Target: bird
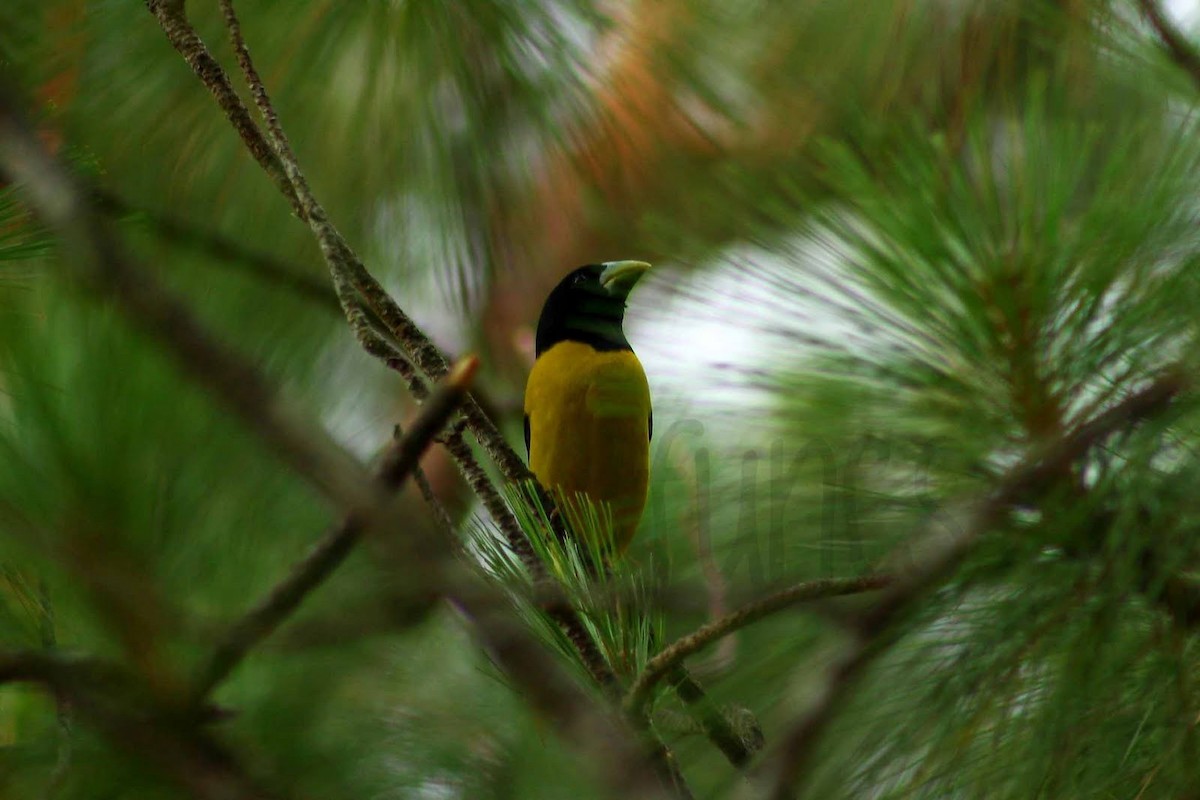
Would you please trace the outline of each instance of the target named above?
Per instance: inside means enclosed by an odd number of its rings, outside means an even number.
[[[529,467],[543,487],[550,490],[574,533],[596,529],[582,523],[584,510],[580,495],[596,507],[607,506],[612,519],[611,539],[589,544],[614,557],[623,553],[636,533],[648,496],[650,444],[653,428],[651,399],[646,373],[622,330],[628,295],[651,265],[640,261],[614,261],[581,266],[565,276],[547,296],[538,321],[535,342],[535,359],[527,381],[524,400],[524,428]]]

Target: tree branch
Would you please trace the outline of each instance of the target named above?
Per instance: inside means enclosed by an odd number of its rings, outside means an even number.
[[[1137,0],[1140,11],[1154,29],[1168,53],[1176,64],[1188,73],[1194,83],[1200,89],[1200,53],[1168,18],[1157,0]]]
[[[363,532],[362,520],[352,515],[346,517],[339,526],[327,533],[300,562],[295,565],[289,575],[269,592],[256,606],[230,628],[206,661],[193,688],[193,701],[200,702],[235,669],[252,648],[268,636],[299,607],[302,601],[338,568],[360,540]],[[376,471],[376,479],[382,489],[394,493],[412,473],[430,443],[461,405],[479,362],[470,357],[459,362],[423,405],[407,434],[392,443]]]
[[[444,375],[448,367],[443,355],[373,277],[340,234],[310,190],[244,40],[231,0],[220,1],[239,64],[267,128],[267,135],[299,206],[301,218],[307,221],[320,246],[330,270],[334,286],[352,328],[371,353],[363,333],[368,327],[350,293],[355,290],[387,326],[389,332],[405,349],[412,360],[426,375],[436,379]],[[474,458],[460,434],[448,446],[469,482],[498,524],[507,541],[537,583],[552,581],[504,500]],[[552,498],[537,481],[472,396],[463,405],[463,414],[476,439],[482,444],[506,478],[513,482],[534,481],[547,510],[554,507]],[[575,611],[564,603],[550,606],[546,611],[561,625],[599,685],[616,695],[616,678]],[[388,364],[399,370],[418,399],[424,396],[424,384],[406,362],[389,359]],[[163,11],[171,17],[172,27],[163,26],[170,38],[173,30],[192,31],[179,7],[166,8],[158,3],[161,24]],[[226,80],[205,83],[218,99],[231,89]],[[561,525],[561,515],[551,515]],[[156,0],[149,0],[153,11]],[[203,81],[206,75],[196,71]]]
[[[418,463],[413,472],[413,479],[432,516],[446,537],[454,537],[456,529],[454,522],[442,501],[437,496],[424,470]],[[398,424],[395,430],[395,436],[399,437],[402,433]]]
[[[183,56],[229,118],[251,153],[292,205],[297,214],[314,229],[335,282],[349,283],[387,326],[390,334],[404,347],[414,364],[435,380],[446,373],[448,365],[441,353],[369,273],[310,193],[303,203],[289,176],[289,170],[307,186],[294,159],[287,168],[252,120],[225,72],[210,54],[187,19],[181,0],[147,0],[147,7],[156,18],[170,42]],[[476,402],[470,397],[462,410],[470,428],[507,480],[518,482],[532,477],[527,467]],[[231,32],[239,51],[239,60],[247,63],[252,71],[247,77],[257,101],[270,111],[263,114],[281,134],[277,118],[243,42],[234,16],[235,25]],[[528,567],[536,560],[528,543],[522,539],[510,544]],[[423,398],[425,389],[415,382],[420,379],[412,373],[404,375],[418,399]],[[310,219],[309,211],[318,212],[317,220]],[[403,365],[390,365],[404,373]]]
[[[735,768],[741,769],[747,765],[754,753],[761,749],[763,740],[761,728],[748,710],[742,708],[738,725],[731,723],[724,710],[716,706],[707,695],[703,688],[682,664],[676,663],[669,670],[669,682],[679,698],[688,708],[700,730],[717,748]],[[632,724],[648,725],[649,717],[643,709],[639,714],[630,713]]]
[[[1083,424],[1062,439],[1029,457],[997,482],[994,490],[959,507],[959,514],[947,506],[936,516],[955,524],[931,525],[917,541],[927,547],[921,558],[912,561],[884,591],[882,598],[852,623],[850,640],[833,662],[806,710],[784,733],[771,764],[773,774],[766,796],[774,800],[792,798],[814,755],[818,739],[859,680],[865,668],[883,651],[882,642],[925,591],[947,575],[967,554],[975,542],[989,530],[1010,506],[1046,491],[1053,484],[1048,480],[1081,459],[1093,445],[1124,427],[1164,411],[1190,383],[1183,368],[1174,368],[1140,391]]]
[[[677,640],[651,658],[626,695],[624,705],[633,715],[643,715],[656,685],[685,659],[721,638],[777,612],[803,602],[876,590],[888,585],[893,580],[891,575],[870,575],[857,577],[813,580],[789,587],[767,597],[747,604]]]
[[[226,114],[252,154],[300,216],[313,230],[329,267],[344,312],[367,352],[387,360],[388,356],[364,336],[360,310],[346,300],[351,288],[361,294],[362,298],[387,326],[390,334],[405,348],[414,364],[434,380],[444,376],[449,366],[442,354],[369,273],[310,192],[251,60],[230,2],[222,3],[235,47],[258,106],[262,112],[278,152],[253,121],[226,74],[207,49],[187,19],[182,0],[147,0],[147,6],[159,23],[171,44],[184,58]],[[472,397],[464,405],[464,414],[473,432],[507,478],[515,482],[532,477],[527,468]],[[402,374],[416,397],[421,400],[427,391],[408,363],[398,360],[388,364]],[[535,560],[527,541],[509,542],[527,564]]]
[[[249,111],[234,88],[228,75],[212,55],[187,19],[183,0],[146,0],[147,8],[155,17],[172,45],[183,57],[200,81],[210,92],[252,155],[287,200],[295,213],[304,221],[309,222],[306,206],[301,202],[292,181],[277,152],[251,117]],[[335,269],[326,252],[326,260],[332,268],[334,288],[339,304],[355,335],[368,353],[382,359],[401,374],[419,399],[423,399],[427,390],[406,359],[400,358],[373,330],[364,312],[344,278],[343,271]],[[443,358],[444,369],[432,377],[441,378],[449,368]],[[350,249],[342,242],[345,252]]]
[[[750,714],[734,725],[725,713],[710,701],[703,689],[682,663],[684,659],[723,637],[770,614],[800,602],[872,590],[886,585],[890,580],[889,576],[880,575],[846,579],[831,579],[806,582],[753,602],[704,626],[670,645],[651,658],[626,695],[623,705],[633,724],[648,724],[647,706],[653,695],[654,688],[664,677],[695,716],[702,731],[735,767],[743,768],[763,745],[762,732]]]
[[[90,197],[46,151],[0,87],[0,170],[23,187],[39,217],[60,236],[63,268],[108,299],[174,358],[175,362],[251,428],[268,447],[348,513],[360,516],[366,536],[379,532],[381,541],[404,547],[405,555],[451,554],[449,544],[417,527],[412,536],[402,540],[381,536],[403,527],[396,501],[373,482],[368,472],[328,436],[285,406],[253,366],[212,339],[183,304],[128,258],[89,201]],[[450,557],[398,559],[395,563],[406,571],[401,585],[414,597],[434,589],[449,596],[475,621],[474,632],[516,684],[573,745],[589,756],[589,765],[615,796],[659,796],[663,780],[679,798],[689,795],[662,744],[652,740],[646,744],[611,714],[598,709],[519,623],[505,598]],[[193,724],[179,728],[170,716],[159,726],[159,717],[119,703],[93,704],[94,693],[78,692],[77,707],[111,737],[185,782],[198,797],[244,800],[266,796],[244,780],[232,759]],[[0,680],[25,680],[69,688],[77,670],[65,671],[61,663],[41,653],[27,658],[0,658]]]
[[[390,334],[402,345],[414,363],[430,378],[439,379],[447,372],[448,364],[442,353],[387,293],[354,252],[311,191],[248,50],[231,0],[219,0],[239,63],[267,129],[267,135],[300,206],[300,215],[309,225],[328,263],[335,287],[340,297],[351,288],[359,293],[367,304],[387,326]],[[532,479],[531,472],[472,397],[464,406],[464,415],[473,433],[508,480],[515,482]],[[523,535],[517,544],[518,554],[536,561]],[[347,315],[356,331],[355,321],[348,310]]]
[[[220,1],[239,63],[259,110],[266,122],[269,144],[287,179],[291,197],[296,199],[299,215],[310,225],[329,267],[334,286],[349,322],[367,351],[385,359],[389,366],[400,372],[417,398],[422,399],[427,390],[408,362],[390,357],[363,332],[368,329],[360,309],[351,301],[350,290],[357,291],[425,374],[435,379],[444,375],[448,367],[443,355],[377,282],[350,247],[311,192],[248,51],[231,0]],[[533,476],[473,398],[468,398],[463,410],[469,426],[506,477],[515,483]],[[544,570],[516,521],[507,510],[495,517],[509,543],[533,575],[545,578]],[[148,1],[170,39],[181,39],[176,48],[186,47],[192,37],[199,42],[181,8]],[[241,104],[224,73],[210,80],[206,71],[194,70],[223,107],[230,105],[229,92]],[[465,475],[474,458],[465,444],[456,451]],[[492,497],[488,511],[498,512],[503,502],[488,481]],[[272,165],[258,155],[258,141],[250,150],[269,173]],[[256,127],[259,142],[266,144]]]
[[[251,154],[290,203],[294,212],[302,216],[302,209],[281,164],[231,83],[227,74],[208,50],[186,17],[184,0],[146,0],[147,9],[155,16],[171,44],[185,60],[202,83],[207,87]]]

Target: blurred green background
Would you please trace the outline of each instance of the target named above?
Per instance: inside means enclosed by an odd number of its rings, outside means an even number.
[[[1200,253],[1199,77],[1177,63],[1133,0],[873,0],[553,2],[549,0],[362,0],[350,3],[258,1],[238,4],[246,38],[314,191],[373,272],[446,352],[479,352],[488,407],[516,445],[536,315],[548,289],[575,265],[625,257],[656,263],[631,300],[625,328],[648,373],[656,407],[651,500],[627,567],[695,602],[665,611],[667,641],[746,600],[808,578],[857,575],[878,567],[946,502],[985,491],[1007,468],[1176,364],[1196,364]],[[1170,412],[1096,448],[1062,489],[1008,515],[905,623],[821,741],[805,796],[824,798],[1199,798],[1195,622],[1164,599],[1197,566],[1200,417],[1187,397]],[[336,514],[107,305],[58,277],[56,247],[8,186],[0,201],[0,645],[104,656],[165,684],[189,676],[220,630],[283,576]],[[118,226],[138,258],[188,301],[213,332],[261,365],[282,390],[362,457],[372,457],[412,408],[401,381],[362,352],[328,298],[262,273],[264,261],[320,286],[327,277],[317,248],[142,4],[128,0],[6,0],[0,8],[0,69],[52,150],[121,203]],[[411,629],[397,631],[382,607],[380,565],[360,552],[240,669],[215,699],[235,714],[213,730],[280,796],[335,798],[581,798],[601,795],[588,771],[472,642],[449,607]],[[17,798],[163,798],[183,791],[35,689],[0,686],[0,796]],[[753,712],[770,746],[812,693],[851,601],[777,615],[724,640],[689,663],[717,703]],[[706,739],[671,716],[680,703],[664,693],[657,724],[698,797],[754,795]],[[424,466],[464,537],[490,534],[482,512],[439,447]],[[216,3],[191,0],[187,13],[243,90]],[[1193,2],[1165,6],[1185,34],[1200,18]]]

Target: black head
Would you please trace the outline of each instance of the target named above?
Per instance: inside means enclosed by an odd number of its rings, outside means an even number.
[[[630,291],[650,265],[635,261],[617,261],[580,267],[569,274],[552,290],[544,304],[538,324],[536,338],[536,354],[539,355],[561,341],[576,341],[590,345],[599,351],[631,349],[622,329],[626,301]]]

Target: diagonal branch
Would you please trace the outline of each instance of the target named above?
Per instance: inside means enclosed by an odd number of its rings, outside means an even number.
[[[234,88],[228,75],[208,49],[187,18],[183,0],[146,0],[147,8],[156,18],[171,44],[190,66],[197,77],[209,91],[249,151],[300,218],[308,223],[307,214],[276,151],[252,118],[249,111]],[[329,261],[334,280],[334,287],[339,303],[357,338],[367,352],[383,360],[402,375],[418,400],[422,399],[428,391],[408,360],[396,357],[390,347],[375,333],[344,278],[345,270],[337,269]],[[443,358],[443,370],[432,377],[441,378],[449,368]],[[344,251],[351,252],[342,242]],[[379,293],[386,295],[380,287]]]
[[[182,0],[147,0],[147,7],[156,18],[171,44],[184,58],[230,120],[249,150],[292,206],[294,211],[319,234],[323,254],[336,281],[348,282],[387,326],[390,334],[405,348],[413,363],[428,376],[437,380],[447,372],[448,364],[436,347],[375,280],[329,220],[324,210],[309,193],[304,204],[292,183],[280,157],[253,121],[225,72],[207,49],[186,17]],[[508,480],[518,482],[532,477],[527,467],[473,398],[467,400],[463,410],[470,429]],[[257,99],[263,107],[272,108],[255,70],[246,76]],[[527,541],[509,542],[527,565],[536,560]],[[415,373],[407,374],[400,368],[414,394],[421,399],[426,391]],[[243,41],[238,58],[253,67]],[[272,110],[263,117],[272,120],[278,130],[277,114]],[[304,178],[293,158],[289,171]],[[240,28],[234,26],[235,42],[241,40]],[[309,211],[317,211],[318,217],[315,222],[309,217]]]
[[[810,765],[818,740],[870,663],[883,651],[882,643],[921,597],[964,559],[977,540],[989,531],[1010,506],[1041,494],[1053,486],[1052,478],[1076,463],[1098,442],[1126,427],[1165,411],[1174,399],[1191,385],[1184,370],[1176,368],[1077,428],[1067,436],[1027,458],[996,483],[995,489],[956,508],[946,507],[917,543],[927,545],[921,558],[913,560],[884,591],[883,596],[852,624],[850,640],[833,662],[805,712],[785,732],[769,767],[772,775],[766,796],[774,800],[791,798]]]
[[[154,15],[167,37],[226,114],[251,153],[298,214],[317,233],[343,310],[363,348],[400,374],[417,400],[424,398],[428,389],[413,365],[435,379],[444,375],[448,368],[446,360],[428,338],[377,283],[328,219],[324,211],[309,192],[307,204],[302,203],[277,153],[252,118],[223,68],[213,57],[188,20],[182,0],[147,0],[147,8]],[[473,398],[468,398],[462,411],[472,431],[507,479],[515,483],[533,477],[525,465]],[[523,532],[491,482],[481,496],[505,536],[508,543],[536,579],[545,579],[545,572]],[[281,134],[277,117],[254,68],[230,5],[226,13],[235,21],[231,31],[240,60],[250,67],[247,76],[259,104],[271,110],[265,116]],[[348,295],[353,287],[406,350],[410,359],[400,358],[374,333]],[[451,450],[469,482],[472,471],[483,473],[460,434],[453,434],[459,445]],[[315,224],[307,214],[314,208],[319,215]],[[291,171],[303,179],[293,157]],[[599,676],[602,684],[612,682],[611,674]],[[548,494],[543,500],[550,507]]]
[[[158,20],[172,45],[186,61],[200,80],[209,88],[221,109],[251,154],[262,167],[279,190],[285,195],[295,212],[302,215],[302,211],[281,164],[231,83],[227,74],[210,52],[186,18],[184,0],[146,0],[147,7]]]
[[[239,65],[249,86],[256,106],[265,123],[267,143],[284,172],[284,176],[298,205],[301,219],[307,222],[315,237],[329,267],[334,289],[346,317],[361,342],[368,323],[365,314],[357,304],[355,292],[362,292],[365,300],[378,312],[378,306],[387,304],[380,301],[372,301],[370,297],[377,295],[391,305],[395,304],[355,255],[315,198],[304,176],[263,83],[252,61],[237,18],[231,0],[219,0]],[[394,310],[404,316],[397,305]]]
[[[875,590],[887,586],[892,580],[891,576],[881,574],[850,578],[820,579],[794,585],[762,599],[751,602],[705,625],[664,648],[649,661],[626,695],[623,705],[634,715],[643,715],[656,685],[686,659],[719,639],[775,613],[800,603]]]
[[[889,576],[879,575],[855,578],[818,580],[799,584],[747,605],[707,624],[691,634],[676,641],[651,658],[626,695],[622,704],[633,724],[646,724],[648,720],[647,708],[656,685],[665,678],[694,715],[702,731],[736,768],[745,767],[755,752],[762,748],[762,733],[753,719],[741,720],[736,724],[710,701],[703,689],[683,664],[683,660],[726,635],[796,603],[877,589],[891,581]]]
[[[193,698],[198,702],[227,677],[255,646],[268,636],[297,609],[303,600],[318,587],[339,567],[361,539],[363,532],[362,519],[349,515],[339,525],[324,536],[302,560],[295,565],[289,575],[261,599],[259,603],[231,627],[206,661],[193,688]],[[385,491],[395,492],[413,472],[425,450],[461,404],[479,363],[472,356],[459,362],[423,405],[407,434],[393,443],[384,455],[376,472],[376,480]]]
[[[1194,83],[1200,88],[1200,53],[1176,26],[1168,18],[1157,0],[1137,0],[1140,11],[1154,29],[1174,62],[1188,73]]]
[[[424,396],[424,384],[408,362],[379,353],[379,341],[370,341],[365,316],[353,297],[354,291],[385,324],[390,335],[403,346],[412,362],[426,375],[436,379],[444,375],[448,365],[440,352],[367,270],[311,192],[249,52],[231,0],[219,0],[239,64],[266,127],[266,137],[275,159],[261,157],[258,140],[250,149],[279,186],[272,168],[276,162],[281,165],[291,191],[283,189],[315,236],[328,265],[335,290],[352,329],[365,348],[399,371],[417,398]],[[554,582],[539,559],[512,512],[476,461],[460,434],[453,434],[446,443],[461,470],[497,523],[511,549],[516,553],[538,586],[551,586]],[[474,399],[469,396],[463,406],[463,416],[472,432],[506,478],[512,482],[532,481],[546,509],[554,508],[553,501]],[[597,684],[615,700],[619,692],[617,679],[577,612],[565,600],[552,602],[544,608],[565,633]],[[177,50],[186,55],[204,47],[185,17],[182,3],[147,0],[148,6]],[[192,67],[223,108],[241,104],[223,72],[217,77]],[[654,745],[660,763],[673,764],[669,751],[660,743]],[[550,516],[561,528],[561,515]],[[682,786],[682,778],[675,774],[675,786]],[[562,597],[561,590],[548,593]]]
[[[438,379],[446,373],[449,365],[441,352],[377,281],[332,222],[328,214],[312,193],[248,50],[231,0],[219,0],[238,60],[257,107],[266,124],[268,140],[287,178],[300,209],[300,215],[309,225],[327,261],[338,297],[354,289],[388,327],[389,332],[404,348],[414,363],[429,377]],[[464,415],[472,431],[508,480],[515,482],[531,479],[532,473],[472,397],[464,406]],[[517,552],[529,551],[529,558],[534,559],[528,542],[522,541]],[[346,311],[353,328],[358,329],[351,311]],[[215,95],[224,88],[209,86]]]

